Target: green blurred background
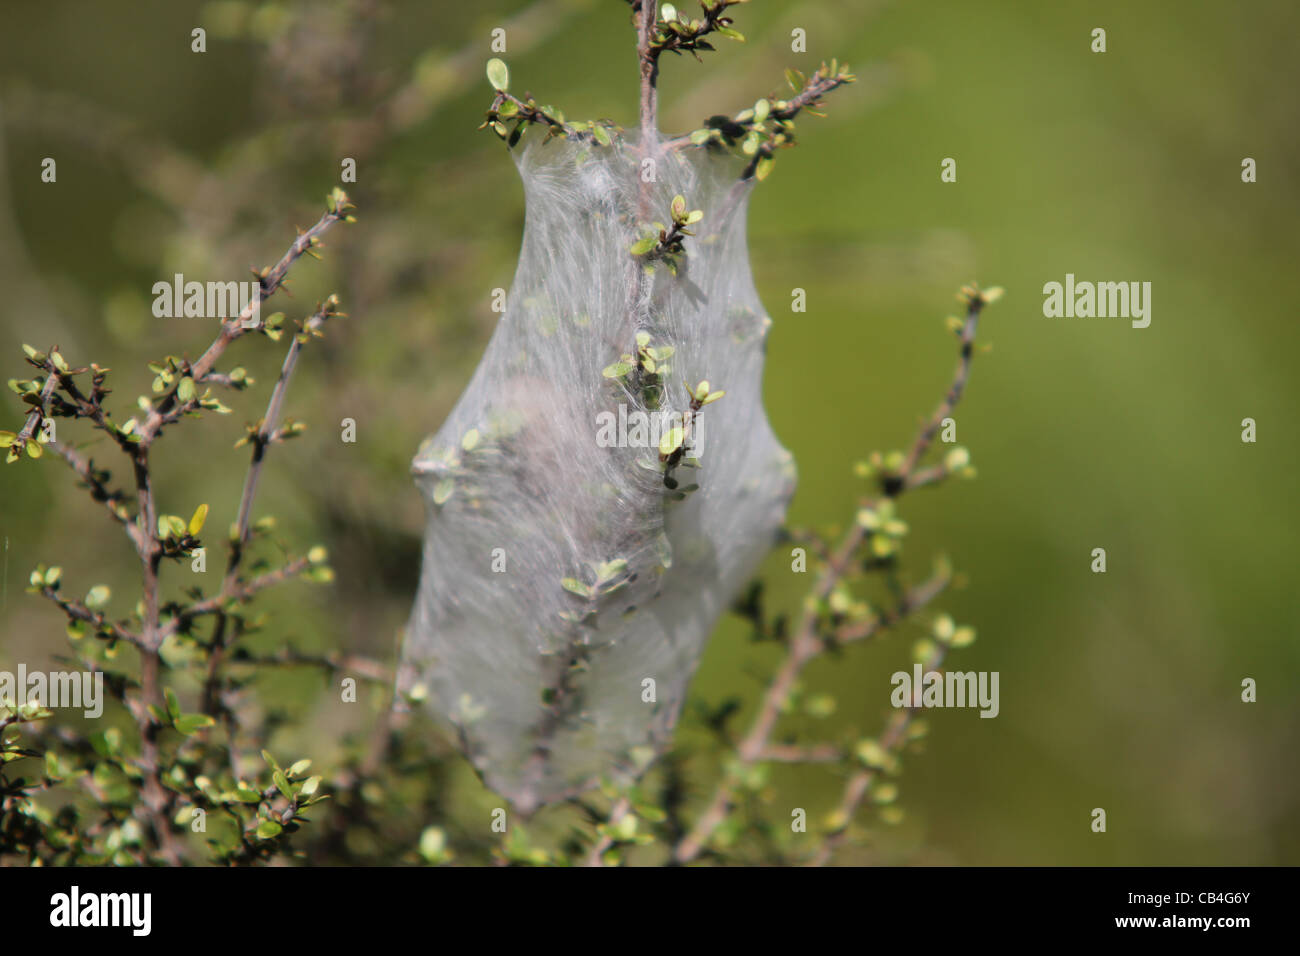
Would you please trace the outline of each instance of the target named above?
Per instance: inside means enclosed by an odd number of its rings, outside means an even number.
[[[851,466],[874,449],[902,448],[947,387],[956,349],[942,322],[963,282],[1004,285],[1008,295],[987,313],[970,390],[956,417],[980,478],[905,497],[909,561],[922,574],[934,553],[949,553],[967,583],[940,603],[980,635],[951,665],[1001,673],[1001,716],[981,721],[974,710],[933,713],[927,751],[901,777],[904,820],[845,861],[990,864],[1300,864],[1300,658],[1293,579],[1296,326],[1294,304],[1300,9],[1295,3],[756,1],[736,13],[748,43],[663,64],[663,128],[681,132],[779,89],[784,66],[809,70],[833,55],[855,67],[861,82],[830,97],[827,118],[801,120],[799,148],[786,153],[752,199],[750,235],[756,282],[773,319],[766,379],[768,416],[800,467],[791,523],[830,530],[850,519],[863,486]],[[513,84],[577,117],[635,123],[636,72],[627,7],[617,0],[519,2],[4,2],[0,17],[0,349],[6,378],[24,375],[20,342],[115,368],[121,410],[149,388],[148,359],[201,348],[212,336],[198,321],[153,319],[150,286],[174,273],[225,280],[277,259],[298,227],[314,222],[346,156],[358,160],[358,225],[328,235],[325,261],[296,268],[290,317],[337,290],[351,316],[304,357],[286,411],[311,429],[271,457],[258,513],[276,513],[286,542],[328,545],[339,576],[334,588],[291,585],[267,597],[268,640],[392,657],[418,573],[422,504],[406,472],[413,451],[456,401],[493,329],[490,290],[510,285],[522,224],[522,190],[503,144],[476,128],[491,97],[483,73],[492,28],[505,27]],[[54,460],[0,469],[5,571],[0,666],[57,654],[64,640],[58,615],[22,590],[31,566],[58,562],[70,587],[111,583],[116,614],[128,610],[137,567],[125,541]],[[157,456],[165,510],[186,514],[206,500],[218,529],[233,520],[246,453],[225,450],[260,413],[283,349],[244,341],[234,353],[260,384],[232,401],[236,414],[169,432]],[[805,683],[838,696],[834,717],[801,725],[824,736],[874,733],[888,712],[889,673],[911,663],[907,635],[814,664]],[[283,673],[284,747],[313,755],[372,722],[384,696],[368,689],[359,708],[335,705],[316,675]],[[1080,279],[1152,282],[1152,323],[1043,317],[1042,285],[1069,273]],[[753,701],[776,655],[728,617],[708,649],[693,694]],[[830,810],[841,783],[830,769],[780,771],[773,806]],[[448,812],[473,813],[497,803],[454,758],[444,780]],[[794,609],[809,582],[775,554],[765,569],[774,605]],[[695,796],[705,795],[717,770],[688,714],[682,732]],[[359,442],[342,444],[335,426],[356,418]],[[44,156],[57,158],[57,185],[38,180]],[[1240,702],[1242,678],[1258,680],[1259,703]],[[808,312],[789,313],[794,287],[808,290]],[[189,51],[194,26],[208,29],[206,54]],[[1108,833],[1090,832],[1092,808],[1107,809]],[[17,428],[21,406],[9,392],[4,428]],[[1107,29],[1107,53],[1090,52],[1093,27]],[[1258,183],[1241,182],[1242,158],[1258,161]],[[791,29],[806,30],[808,53],[790,52]],[[944,157],[957,159],[957,183],[939,181]],[[1108,573],[1090,573],[1095,547],[1107,549]],[[1258,443],[1240,441],[1244,417],[1258,422]]]

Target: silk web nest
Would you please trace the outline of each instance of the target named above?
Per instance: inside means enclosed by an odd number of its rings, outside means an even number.
[[[768,319],[753,284],[744,233],[755,162],[721,146],[726,130],[669,142],[592,124],[551,124],[512,150],[524,189],[526,216],[520,257],[503,316],[465,392],[438,432],[421,445],[412,467],[428,508],[421,580],[405,639],[399,688],[450,726],[484,780],[523,812],[573,795],[605,779],[634,779],[669,742],[691,678],[716,621],[773,543],[795,484],[794,463],[769,426],[760,395]]]

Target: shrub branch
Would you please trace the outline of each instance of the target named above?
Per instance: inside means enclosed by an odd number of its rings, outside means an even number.
[[[731,812],[741,777],[769,752],[771,736],[794,691],[798,679],[808,663],[833,645],[875,637],[929,604],[949,584],[950,572],[943,566],[926,583],[908,592],[891,612],[851,625],[828,630],[821,608],[841,581],[860,564],[870,528],[861,521],[854,521],[823,568],[798,629],[764,695],[750,729],[737,746],[736,759],[717,786],[703,813],[675,848],[672,856],[678,864],[692,861],[704,851],[711,836]],[[920,430],[900,471],[882,475],[882,498],[862,501],[861,510],[875,511],[885,498],[896,498],[909,487],[909,480],[945,419],[960,399],[968,379],[979,314],[986,303],[997,298],[1001,290],[982,292],[973,286],[962,290],[968,309],[961,336],[960,359],[951,387],[934,415]],[[855,810],[874,777],[855,775],[843,803]],[[896,715],[892,724],[895,735],[903,732]]]

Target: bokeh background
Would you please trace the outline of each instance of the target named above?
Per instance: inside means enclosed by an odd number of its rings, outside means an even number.
[[[737,8],[747,43],[663,64],[663,128],[681,132],[779,89],[784,66],[809,70],[833,55],[853,65],[861,82],[830,97],[827,119],[809,119],[752,201],[750,234],[756,282],[773,319],[765,387],[768,414],[801,470],[790,522],[828,531],[849,521],[863,486],[851,467],[874,449],[902,448],[949,382],[956,349],[942,322],[963,282],[1004,285],[1008,295],[988,311],[971,386],[956,420],[980,477],[904,498],[909,560],[920,575],[936,552],[950,555],[966,582],[939,603],[980,636],[951,666],[1001,672],[1001,716],[989,721],[970,711],[932,713],[930,740],[901,777],[903,820],[842,861],[985,864],[1300,864],[1300,651],[1295,593],[1296,247],[1300,6],[1287,2],[760,1]],[[418,575],[422,504],[406,472],[417,443],[443,421],[492,333],[491,289],[510,286],[522,226],[523,194],[503,144],[476,128],[491,97],[483,72],[492,28],[506,27],[512,82],[576,117],[635,123],[636,73],[627,6],[615,0],[92,3],[5,1],[0,21],[0,366],[22,378],[21,342],[115,368],[121,409],[150,387],[145,362],[209,342],[202,320],[153,319],[150,286],[174,273],[226,280],[276,260],[294,233],[315,220],[346,156],[358,160],[358,225],[328,235],[325,260],[295,269],[290,317],[337,290],[351,316],[304,356],[286,411],[312,427],[269,459],[259,512],[277,514],[285,541],[329,546],[339,578],[332,588],[295,584],[266,596],[267,640],[392,658]],[[126,541],[50,458],[0,469],[4,574],[0,666],[51,659],[65,641],[57,613],[22,589],[36,563],[62,564],[68,586],[110,583],[117,614],[128,610],[137,568]],[[246,454],[228,448],[260,414],[284,350],[259,340],[235,348],[260,387],[232,399],[236,414],[171,431],[157,450],[164,509],[185,514],[207,500],[213,528],[233,521]],[[838,698],[833,716],[799,724],[826,737],[874,733],[888,713],[888,674],[911,663],[908,634],[814,665],[805,682]],[[286,716],[278,738],[289,751],[322,755],[373,723],[385,696],[373,688],[344,708],[311,672],[273,675]],[[708,648],[693,694],[712,703],[737,695],[748,713],[776,656],[729,616]],[[1152,282],[1152,323],[1043,317],[1042,285],[1077,278]],[[498,802],[449,754],[426,803],[454,835]],[[830,810],[841,782],[831,769],[781,769],[773,805]],[[690,711],[681,730],[695,799],[707,794],[718,765]],[[795,609],[808,582],[776,554],[764,569],[773,606]],[[17,429],[21,406],[8,391],[3,427]],[[358,443],[340,442],[336,422],[357,419]],[[43,157],[57,158],[58,184],[39,182]],[[1258,703],[1240,702],[1242,678],[1258,680]],[[194,26],[208,29],[206,54],[189,51]],[[1090,832],[1092,808],[1107,809],[1108,833]],[[807,289],[808,312],[789,312],[794,287]],[[1090,52],[1092,28],[1107,29],[1107,53]],[[1258,183],[1241,182],[1242,158],[1258,161]],[[957,183],[939,181],[943,158],[957,159]],[[1108,573],[1090,573],[1095,547],[1107,549]],[[791,53],[791,29],[807,31],[808,52]],[[1258,422],[1258,443],[1240,441],[1244,417]]]

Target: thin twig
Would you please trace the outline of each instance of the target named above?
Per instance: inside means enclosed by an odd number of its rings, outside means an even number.
[[[97,631],[109,634],[113,637],[138,648],[143,645],[140,636],[110,621],[100,612],[90,609],[82,602],[66,599],[54,588],[47,585],[42,587],[40,593],[45,597],[58,605],[68,618],[88,623]]]
[[[285,357],[280,374],[268,402],[267,408],[256,432],[251,435],[252,455],[241,497],[238,514],[235,525],[236,532],[232,537],[232,548],[222,593],[228,593],[234,586],[239,564],[250,533],[251,513],[266,452],[277,426],[290,381],[306,338],[313,334],[330,318],[339,314],[334,310],[338,300],[331,295],[304,324],[302,333],[294,337]]]
[[[62,458],[82,480],[89,491],[93,500],[103,503],[111,516],[123,526],[133,543],[139,548],[139,528],[132,520],[123,503],[126,497],[121,491],[110,490],[105,483],[106,472],[95,470],[93,460],[84,457],[77,451],[56,441],[51,441],[46,447]]]
[[[529,123],[543,123],[553,130],[558,130],[566,137],[581,140],[589,140],[593,138],[592,133],[580,132],[559,118],[549,113],[543,108],[518,97],[506,91],[498,90],[489,112],[490,116],[496,113],[502,103],[508,101],[514,104],[518,109],[518,118]]]
[[[855,520],[823,568],[787,654],[767,688],[751,728],[738,745],[735,763],[717,786],[704,812],[674,850],[674,859],[681,864],[693,860],[702,852],[708,840],[731,810],[738,781],[745,771],[761,760],[769,745],[770,737],[804,667],[827,647],[827,641],[818,634],[823,619],[819,609],[852,566],[868,532],[863,525]],[[943,419],[950,413],[960,399],[969,378],[973,341],[984,299],[977,289],[962,290],[967,295],[968,311],[961,339],[961,355],[953,383],[935,415],[920,431],[900,473],[889,477],[884,484],[887,497],[896,497],[909,487],[907,479],[931,443]],[[900,621],[933,599],[949,583],[946,569],[907,595],[892,613],[839,629],[830,636],[836,643],[869,638]],[[868,501],[862,505],[870,509],[880,503]]]
[[[584,865],[591,867],[601,867],[605,866],[603,858],[605,853],[614,845],[614,839],[607,833],[598,837],[587,855]],[[611,809],[608,818],[608,826],[611,828],[617,825],[631,809],[631,801],[624,797],[618,799]]]
[[[41,424],[45,416],[44,411],[46,405],[50,400],[57,382],[57,374],[49,374],[41,391],[39,404],[33,407],[29,413],[23,427],[13,443],[13,447],[20,451],[24,450],[27,441],[32,440],[36,430]],[[57,372],[51,364],[49,369]]]
[[[298,576],[312,564],[308,558],[302,557],[290,562],[283,567],[242,582],[238,581],[216,595],[194,603],[183,609],[163,626],[162,633],[164,638],[187,628],[192,621],[200,617],[224,613],[229,603],[245,604],[258,592]]]
[[[951,413],[961,398],[969,378],[979,317],[986,301],[980,294],[969,296],[966,316],[962,327],[960,356],[956,372],[949,390],[925,427],[920,431],[909,452],[902,469],[902,473],[908,480],[912,477],[917,465],[928,449],[942,426],[943,422]]]
[[[787,101],[784,107],[771,109],[769,116],[772,120],[790,121],[794,119],[805,109],[814,109],[822,98],[836,89],[855,81],[850,75],[839,75],[823,74],[819,72],[808,78],[802,90]],[[668,140],[663,144],[666,151],[700,147],[706,145],[692,142],[689,134]],[[746,179],[753,175],[757,160],[762,157],[756,153],[741,178]]]
[[[827,648],[827,641],[817,635],[818,615],[811,609],[806,612],[802,627],[766,691],[753,724],[737,748],[736,759],[729,774],[719,783],[708,806],[687,835],[677,846],[674,856],[678,863],[689,862],[701,852],[709,836],[725,819],[731,809],[737,782],[746,770],[765,759],[771,735],[805,666]],[[903,607],[887,616],[872,618],[856,640],[881,634],[886,625],[900,622],[941,592],[948,579],[943,573],[916,590],[904,603]],[[850,533],[831,565],[826,568],[817,590],[819,604],[842,576],[857,546],[846,547],[857,535]]]
[[[315,667],[337,673],[353,674],[371,682],[387,687],[393,680],[392,669],[375,660],[357,655],[334,652],[319,654],[310,654],[291,647],[283,647],[272,654],[237,658],[235,663],[262,666],[304,666]]]
[[[655,26],[658,17],[658,0],[641,0],[637,25],[637,49],[640,68],[640,141],[644,157],[648,156],[658,135],[657,122],[657,105],[658,52],[653,45]]]
[[[245,324],[251,321],[266,300],[283,286],[288,271],[303,254],[320,245],[319,237],[336,223],[346,218],[348,206],[347,198],[340,194],[334,197],[333,206],[308,230],[301,232],[276,265],[260,272],[260,302],[250,302],[237,317],[223,321],[220,334],[197,361],[191,364],[189,374],[196,384],[202,383],[229,344],[247,332],[260,330],[265,322],[260,314],[258,323],[246,328]],[[140,443],[147,445],[152,442],[159,430],[165,423],[164,418],[176,405],[179,380],[153,409],[140,429]]]
[[[847,839],[851,822],[862,802],[868,796],[880,770],[875,767],[865,767],[855,771],[845,784],[839,805],[833,816],[843,823],[836,830],[827,836],[807,865],[817,867],[827,865],[835,852]],[[879,745],[885,753],[896,754],[907,741],[907,733],[915,718],[917,707],[904,707],[892,714],[878,740]],[[948,645],[936,642],[935,649],[923,665],[923,672],[937,671],[946,655]]]

